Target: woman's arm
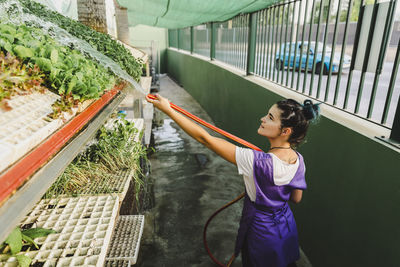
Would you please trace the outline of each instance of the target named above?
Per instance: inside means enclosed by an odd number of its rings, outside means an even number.
[[[293,189],[291,193],[290,200],[294,203],[298,204],[301,200],[302,198],[302,194],[303,190],[297,189]]]
[[[151,99],[146,96],[146,100],[151,103],[157,108],[163,112],[176,122],[184,131],[196,140],[204,145],[228,161],[236,165],[235,152],[236,147],[231,143],[223,139],[211,136],[210,134],[201,127],[192,121],[181,114],[172,109],[168,100],[160,95],[156,94],[156,100]]]

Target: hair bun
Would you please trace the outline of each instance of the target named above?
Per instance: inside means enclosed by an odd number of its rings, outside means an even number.
[[[303,114],[306,120],[311,121],[312,121],[319,117],[320,110],[319,108],[319,104],[321,103],[316,104],[312,104],[314,103],[309,99],[306,99],[303,104]]]

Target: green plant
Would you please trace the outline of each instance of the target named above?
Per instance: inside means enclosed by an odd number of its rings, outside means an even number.
[[[0,249],[1,253],[6,254],[10,257],[15,256],[20,266],[24,267],[29,266],[31,262],[31,258],[25,255],[17,254],[22,251],[23,246],[28,246],[30,250],[30,248],[34,248],[39,249],[39,247],[34,240],[35,238],[42,237],[46,236],[52,233],[56,233],[56,231],[50,229],[38,228],[33,228],[22,230],[17,227],[10,234],[4,242],[0,245]]]
[[[4,110],[10,110],[11,108],[8,104],[7,100],[11,99],[14,95],[24,95],[29,94],[33,92],[38,92],[42,93],[47,89],[41,85],[43,81],[44,74],[40,70],[36,64],[32,68],[25,65],[17,58],[9,53],[6,55],[0,50],[0,108]]]
[[[138,202],[138,193],[145,182],[141,179],[142,173],[140,166],[140,158],[147,159],[146,154],[146,148],[139,142],[135,142],[135,136],[141,135],[133,123],[122,118],[115,121],[112,129],[107,129],[103,127],[97,132],[97,142],[89,147],[84,152],[77,156],[45,194],[44,198],[53,198],[63,194],[72,195],[78,195],[85,191],[90,186],[93,193],[109,193],[113,192],[110,182],[119,171],[128,169],[133,170],[133,180],[135,184],[136,196]]]
[[[43,78],[46,86],[54,90],[63,97],[59,105],[55,105],[55,109],[60,108],[54,111],[56,115],[65,110],[63,108],[76,105],[76,101],[81,102],[88,99],[96,99],[106,90],[112,88],[116,81],[115,77],[108,71],[94,61],[87,58],[78,51],[61,45],[49,36],[45,34],[40,29],[23,25],[17,26],[9,24],[0,24],[0,49],[17,56],[24,63],[34,70],[36,64],[45,75]]]
[[[143,62],[134,58],[130,52],[123,46],[106,34],[100,33],[80,23],[69,18],[65,17],[58,13],[50,10],[41,4],[30,0],[20,0],[20,1],[24,8],[24,12],[33,14],[43,19],[51,22],[57,25],[73,35],[88,42],[95,49],[112,59],[122,67],[131,77],[139,82],[142,71],[141,70]]]

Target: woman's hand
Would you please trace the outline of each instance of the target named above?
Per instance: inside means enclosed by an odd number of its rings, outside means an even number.
[[[158,109],[163,112],[167,114],[167,115],[171,113],[173,110],[170,105],[170,103],[168,99],[161,96],[162,95],[156,94],[155,95],[156,99],[153,99],[149,98],[146,94],[146,100],[150,103],[151,103]]]

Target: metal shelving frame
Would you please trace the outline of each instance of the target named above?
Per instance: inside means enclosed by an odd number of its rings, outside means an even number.
[[[85,146],[85,144],[93,138],[100,126],[102,126],[109,116],[120,104],[127,94],[129,84],[124,86],[121,90],[114,89],[95,102],[81,113],[75,117],[58,131],[48,138],[49,139],[63,129],[67,125],[75,120],[82,120],[79,116],[94,105],[100,110],[93,113],[87,122],[70,134],[71,136],[61,141],[63,146],[55,155],[47,154],[47,158],[43,158],[39,160],[45,161],[42,166],[34,170],[36,172],[29,178],[23,179],[20,184],[25,183],[17,189],[13,189],[14,193],[12,192],[8,194],[6,199],[2,200],[0,208],[0,241],[5,240],[7,236],[13,229],[38,201],[55,180],[64,170],[67,166]],[[30,154],[37,152],[44,143],[33,150],[26,156],[6,171],[0,176],[0,181],[4,180],[2,184],[3,189],[12,188],[12,184],[5,177],[11,177],[10,173],[16,165],[27,159]],[[15,181],[19,178],[11,178]],[[55,144],[47,144],[50,146]]]

